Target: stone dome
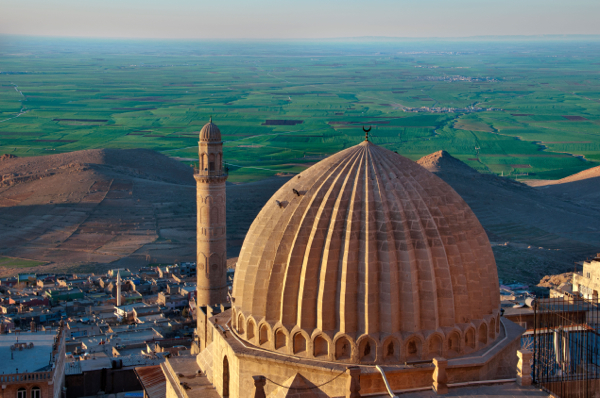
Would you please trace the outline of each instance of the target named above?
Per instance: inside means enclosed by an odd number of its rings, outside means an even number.
[[[199,137],[200,141],[205,142],[221,142],[221,133],[219,129],[212,121],[212,117],[211,116],[209,123],[205,124],[202,128],[200,132]]]
[[[239,336],[256,345],[288,354],[336,361],[370,363],[399,362],[442,356],[450,357],[463,355],[489,345],[499,335],[499,289],[496,265],[487,235],[471,209],[449,185],[416,163],[391,151],[366,141],[331,156],[294,177],[275,193],[252,223],[241,250],[234,280],[232,322]]]

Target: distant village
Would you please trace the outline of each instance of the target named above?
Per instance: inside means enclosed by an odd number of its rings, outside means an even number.
[[[491,108],[484,108],[472,106],[462,108],[444,107],[428,107],[424,106],[422,107],[402,107],[401,109],[406,112],[412,112],[417,113],[421,112],[434,113],[471,113],[489,111],[503,111],[503,109],[490,107]]]
[[[110,380],[100,377],[103,372],[113,374],[123,391],[139,390],[139,384],[134,368],[158,365],[170,356],[178,356],[180,351],[189,352],[196,323],[195,305],[196,282],[196,263],[189,262],[180,264],[148,266],[134,272],[127,269],[111,269],[105,275],[83,274],[22,274],[0,279],[0,347],[10,345],[13,357],[1,365],[2,374],[26,374],[29,370],[38,372],[44,365],[48,365],[48,378],[60,377],[63,368],[69,397],[83,396],[100,391],[114,390]],[[233,283],[233,269],[227,272],[228,286]],[[64,357],[57,341],[64,341]],[[91,380],[96,377],[97,381],[82,383],[82,379]],[[65,364],[58,363],[63,357]]]

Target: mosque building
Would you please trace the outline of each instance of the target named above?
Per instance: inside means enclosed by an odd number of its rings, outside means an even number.
[[[221,133],[212,120],[200,132],[199,152],[200,166],[195,176],[197,183],[197,305],[197,336],[193,356],[171,358],[162,366],[167,380],[167,397],[335,397],[388,396],[394,392],[433,388],[438,394],[446,393],[449,386],[516,378],[524,384],[529,382],[528,352],[519,351],[522,328],[500,316],[499,287],[496,265],[487,235],[471,209],[449,185],[413,161],[367,141],[334,154],[289,180],[274,194],[255,219],[246,236],[237,265],[233,289],[229,297],[226,285],[225,171],[223,161]]]

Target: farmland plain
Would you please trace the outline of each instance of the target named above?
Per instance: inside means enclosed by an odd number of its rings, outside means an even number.
[[[262,42],[174,42],[73,40],[2,37],[0,41],[0,152],[23,157],[102,148],[148,148],[191,164],[197,160],[197,133],[211,116],[222,132],[231,183],[247,182],[301,171],[322,158],[363,140],[362,126],[372,126],[371,141],[416,160],[442,148],[478,171],[522,179],[559,179],[600,164],[600,41],[578,40],[435,42],[416,41]]]

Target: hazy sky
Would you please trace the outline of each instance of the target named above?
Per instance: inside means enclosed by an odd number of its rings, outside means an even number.
[[[347,0],[108,0],[0,0],[0,34],[96,37],[173,38],[321,38],[373,36],[418,37],[455,37],[489,35],[600,34],[600,0],[373,0],[367,1]]]

